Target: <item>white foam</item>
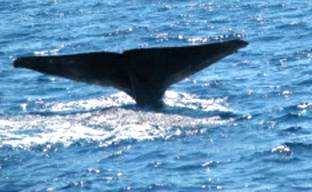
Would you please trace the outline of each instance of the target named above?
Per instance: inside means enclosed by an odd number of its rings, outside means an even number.
[[[168,110],[160,111],[152,111],[135,108],[123,107],[127,104],[134,103],[132,99],[123,93],[119,93],[105,98],[97,98],[79,101],[73,101],[62,103],[45,103],[47,111],[56,112],[55,115],[19,115],[12,117],[0,117],[0,145],[9,145],[15,147],[30,147],[34,145],[50,143],[60,143],[67,145],[79,140],[97,141],[101,145],[107,145],[129,139],[138,140],[136,141],[161,138],[166,139],[177,136],[184,135],[200,134],[207,131],[207,126],[223,124],[232,120],[230,119],[223,119],[219,116],[203,115],[199,117],[196,116],[197,111],[230,111],[226,103],[226,99],[201,99],[194,96],[182,93],[178,93],[170,91],[165,95],[165,102],[170,106]],[[73,113],[62,115],[58,114],[58,111],[67,111],[65,110],[78,111]],[[183,109],[194,110],[191,115],[183,113]]]

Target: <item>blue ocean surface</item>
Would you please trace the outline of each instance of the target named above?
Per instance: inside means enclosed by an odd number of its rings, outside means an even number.
[[[312,1],[308,0],[248,0],[229,0],[225,1],[209,0],[183,1],[173,0],[128,0],[77,0],[73,1],[59,0],[0,0],[0,192],[25,191],[190,191],[263,192],[312,191]],[[110,51],[119,52],[135,48],[195,45],[224,39],[229,36],[241,37],[250,43],[247,47],[181,82],[170,87],[165,96],[166,108],[155,111],[136,107],[133,100],[125,94],[113,88],[95,86],[46,75],[24,69],[14,69],[11,62],[19,55],[55,55],[99,51]]]

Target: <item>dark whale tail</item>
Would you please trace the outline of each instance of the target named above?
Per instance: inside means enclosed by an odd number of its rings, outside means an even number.
[[[138,105],[145,106],[145,105],[157,107],[162,105],[162,98],[167,88],[171,85],[203,69],[221,59],[235,52],[239,49],[247,46],[248,42],[238,39],[234,39],[227,41],[202,45],[181,47],[157,48],[134,49],[126,51],[122,53],[100,52],[70,55],[48,56],[29,56],[17,58],[14,62],[14,67],[19,67],[28,68],[39,72],[62,77],[74,80],[106,86],[112,86],[121,90],[127,93],[135,100]]]

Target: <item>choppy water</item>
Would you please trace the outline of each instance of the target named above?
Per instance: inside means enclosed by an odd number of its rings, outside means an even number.
[[[83,0],[70,1],[60,0],[1,0],[0,6],[0,191],[249,191],[312,191],[312,108],[312,66],[312,4],[310,0],[272,1],[267,0],[191,1],[148,1],[144,0],[118,1]],[[165,98],[167,107],[159,111],[151,111],[135,107],[133,102],[128,96],[114,89],[93,86],[44,75],[32,71],[12,68],[11,61],[18,55],[64,54],[95,51],[120,51],[133,48],[159,46],[177,46],[204,43],[229,35],[239,35],[250,42],[248,47],[192,77],[171,87]]]

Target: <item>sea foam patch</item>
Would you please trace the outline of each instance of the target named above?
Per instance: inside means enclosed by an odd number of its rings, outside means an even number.
[[[6,117],[0,117],[0,146],[7,145],[15,147],[32,147],[30,146],[50,143],[61,143],[65,145],[69,145],[74,142],[80,140],[96,141],[101,145],[105,146],[125,140],[150,140],[160,138],[166,139],[182,135],[189,135],[205,133],[208,127],[214,125],[218,125],[233,121],[231,117],[225,118],[213,113],[215,111],[222,111],[226,112],[230,111],[226,103],[226,99],[201,99],[188,94],[170,91],[166,94],[165,101],[168,106],[161,110],[155,111],[147,109],[138,108],[134,106],[134,102],[126,94],[120,93],[104,98],[98,98],[80,101],[73,101],[62,103],[47,103],[46,108],[47,112],[54,112],[50,114],[41,113],[35,114],[32,113]],[[72,113],[59,113],[67,110]],[[200,111],[201,115],[197,116]],[[126,107],[129,105],[133,107]]]

